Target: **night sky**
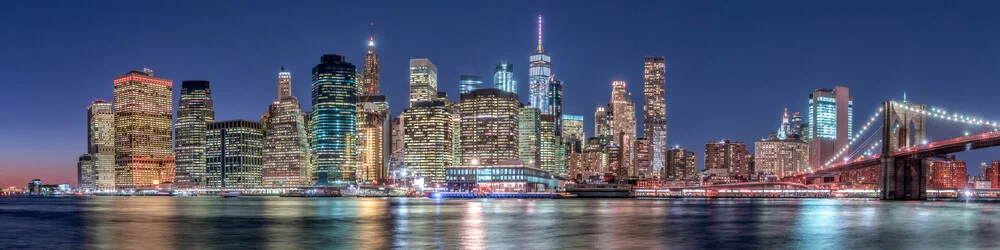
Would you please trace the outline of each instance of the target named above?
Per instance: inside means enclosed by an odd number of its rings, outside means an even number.
[[[174,80],[175,106],[182,80],[210,80],[217,119],[259,119],[277,95],[276,78],[282,64],[292,73],[294,93],[309,110],[310,71],[324,53],[343,54],[360,69],[369,33],[369,23],[373,21],[377,49],[380,54],[382,94],[388,95],[394,116],[406,106],[408,95],[408,59],[428,57],[438,68],[439,91],[447,91],[452,101],[458,101],[458,75],[480,74],[491,87],[493,65],[505,60],[513,63],[522,101],[527,101],[528,55],[535,47],[537,14],[544,14],[544,46],[553,58],[553,73],[565,82],[564,113],[585,116],[587,136],[593,135],[593,110],[609,101],[611,80],[625,79],[640,112],[642,100],[642,58],[648,55],[665,56],[668,63],[667,94],[668,143],[697,150],[700,169],[705,142],[726,138],[751,143],[778,129],[782,108],[804,112],[808,95],[817,88],[850,87],[855,103],[855,128],[877,110],[879,101],[902,98],[904,90],[909,100],[999,121],[1000,41],[1000,2],[851,1],[845,4],[832,1],[669,1],[614,2],[608,1],[273,1],[1,1],[0,6],[0,96],[6,103],[0,110],[0,184],[23,187],[29,179],[40,178],[47,183],[76,183],[76,159],[86,151],[86,107],[96,99],[113,100],[112,79],[145,66],[154,70],[157,77]],[[931,140],[952,137],[973,129],[942,122],[928,122]],[[979,162],[1000,159],[1000,150],[992,149],[959,154],[959,158],[969,160],[970,174],[977,174]]]

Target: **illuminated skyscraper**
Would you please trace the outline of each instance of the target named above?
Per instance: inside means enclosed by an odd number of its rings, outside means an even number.
[[[754,142],[754,158],[755,174],[767,176],[774,176],[778,178],[789,176],[800,171],[804,171],[809,169],[808,156],[809,151],[807,142],[801,140],[796,137],[781,139],[773,133],[768,139]]]
[[[540,161],[540,168],[558,176],[565,176],[565,172],[560,170],[558,167],[557,151],[563,149],[560,147],[561,141],[555,134],[555,118],[551,115],[541,115],[539,121]]]
[[[301,106],[296,97],[291,94],[291,74],[282,68],[278,76],[279,94],[277,100],[269,106],[269,111],[266,122],[263,151],[262,185],[266,187],[295,186],[305,186],[310,184],[310,161],[308,127],[306,119],[309,116],[301,111]]]
[[[177,120],[175,126],[175,145],[174,150],[176,157],[176,186],[185,188],[198,187],[205,187],[205,140],[207,124],[214,122],[214,112],[209,81],[183,81],[180,93],[180,99],[177,112]]]
[[[666,179],[677,180],[696,180],[698,171],[696,153],[683,148],[676,147],[671,149],[667,150],[666,154],[665,173],[664,175]]]
[[[518,154],[520,159],[524,165],[536,168],[541,168],[540,151],[541,146],[540,143],[540,111],[536,108],[529,106],[524,106],[519,109],[518,148]]]
[[[247,120],[231,120],[209,123],[207,127],[206,146],[207,162],[206,175],[207,187],[255,188],[260,187],[262,183],[263,153],[264,130],[261,123]]]
[[[585,140],[586,136],[584,130],[584,120],[583,116],[577,115],[564,114],[562,117],[562,129],[564,142],[570,143],[575,142],[580,142],[582,145]]]
[[[79,157],[78,161],[77,168],[78,179],[77,188],[81,190],[93,190],[97,189],[95,181],[96,176],[95,169],[96,171],[94,155],[89,154],[84,154]]]
[[[151,69],[143,71],[132,71],[114,80],[114,106],[115,156],[115,187],[121,189],[146,188],[155,187],[162,183],[173,183],[175,160],[173,156],[172,137],[172,80],[153,77]]]
[[[367,182],[372,181],[376,182],[386,180],[388,176],[388,159],[391,153],[390,117],[389,112],[389,108],[386,96],[364,96],[359,104],[358,132],[359,150],[359,179]]]
[[[652,165],[652,147],[651,140],[648,138],[641,137],[636,139],[634,144],[635,152],[633,168],[630,172],[635,176],[643,178],[650,178],[660,175],[653,172]]]
[[[404,142],[404,157],[405,167],[419,178],[424,178],[424,182],[429,184],[438,183],[444,183],[444,168],[452,163],[453,152],[452,127],[453,113],[446,103],[438,101],[419,102],[404,111],[401,116],[404,128],[403,138]]]
[[[496,65],[494,72],[494,88],[498,89],[505,92],[517,94],[517,88],[516,81],[513,74],[513,65],[507,62],[503,62]]]
[[[360,84],[362,91],[357,96],[364,96],[379,95],[380,91],[380,69],[379,56],[376,50],[374,42],[374,37],[370,35],[370,37],[366,53],[364,58],[363,73],[364,79],[362,84]]]
[[[92,180],[88,180],[88,183],[93,184],[92,188],[102,190],[113,190],[115,187],[115,150],[114,113],[112,109],[112,104],[99,100],[92,103],[88,108],[87,122],[88,130],[88,153],[90,162],[86,170],[91,173]]]
[[[852,134],[853,114],[853,99],[850,95],[848,88],[836,85],[833,89],[818,89],[809,96],[809,106],[807,110],[808,118],[808,129],[807,137],[810,141],[810,166],[815,167],[820,167],[831,159],[838,151],[846,148],[846,152],[850,152],[850,138]]]
[[[519,158],[518,144],[519,126],[519,103],[517,95],[496,89],[480,89],[461,95],[460,111],[461,117],[461,165],[492,165],[499,164],[508,160]]]
[[[666,149],[666,107],[665,98],[666,66],[664,57],[648,56],[644,58],[644,80],[643,137],[648,138],[651,144],[650,146],[652,157],[651,162],[652,166],[651,173],[658,176],[661,173],[664,166],[664,152]]]
[[[595,124],[594,133],[594,137],[610,137],[611,134],[607,114],[607,110],[603,107],[597,107],[594,114],[594,120],[595,118],[594,126]]]
[[[532,106],[539,109],[545,114],[553,114],[550,105],[549,87],[549,82],[551,74],[551,59],[547,53],[543,48],[542,43],[542,16],[538,15],[538,41],[537,48],[533,50],[530,56],[529,79],[530,102]]]
[[[460,94],[465,94],[477,89],[482,88],[482,77],[477,75],[460,75],[460,82],[459,84]]]
[[[411,107],[415,104],[421,102],[429,102],[437,99],[437,67],[428,59],[423,58],[419,59],[410,59],[409,65],[410,67],[410,78],[409,82],[410,88],[410,100],[409,102]]]
[[[613,87],[611,95],[611,100],[608,104],[609,115],[606,115],[611,133],[613,139],[621,149],[622,159],[621,168],[629,170],[633,169],[634,151],[634,141],[637,137],[635,114],[635,106],[631,98],[631,94],[627,92],[625,81],[619,80],[615,80],[612,84]]]
[[[357,149],[356,128],[357,111],[356,74],[355,66],[345,61],[343,56],[328,54],[321,57],[321,63],[314,67],[312,71],[312,128],[313,132],[312,145],[316,160],[316,173],[314,173],[316,185],[327,185],[331,183],[345,183],[355,181]]]

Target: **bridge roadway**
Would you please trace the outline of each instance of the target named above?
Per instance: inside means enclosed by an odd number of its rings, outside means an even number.
[[[991,147],[1000,146],[1000,132],[996,131],[988,132],[938,141],[912,147],[898,149],[892,152],[891,158],[915,157],[921,159],[971,150]],[[799,173],[784,179],[791,180],[803,177],[816,177],[836,175],[844,171],[867,167],[874,167],[881,166],[881,158],[879,154],[875,154],[870,156],[865,156],[841,162],[822,168]]]

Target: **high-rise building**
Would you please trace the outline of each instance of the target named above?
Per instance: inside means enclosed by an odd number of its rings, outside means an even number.
[[[362,96],[363,101],[359,102],[359,108],[358,129],[357,133],[359,145],[359,180],[367,182],[377,182],[386,180],[389,174],[388,167],[388,162],[391,151],[390,112],[386,96]]]
[[[698,171],[696,153],[683,148],[675,147],[667,150],[666,155],[665,171],[664,175],[666,179],[679,180],[696,180]]]
[[[310,169],[309,137],[307,119],[311,116],[301,111],[301,106],[296,97],[291,94],[291,74],[282,67],[278,75],[279,94],[277,100],[269,106],[269,111],[264,122],[263,158],[263,166],[261,172],[263,186],[268,187],[293,186],[305,186],[310,185],[311,174]]]
[[[548,90],[549,100],[548,104],[550,108],[549,114],[553,115],[555,119],[556,131],[556,135],[561,137],[563,134],[562,128],[563,102],[563,86],[562,81],[556,78],[553,74],[549,82]]]
[[[594,126],[595,124],[594,133],[594,137],[610,137],[611,134],[610,129],[609,122],[606,109],[602,106],[603,107],[597,107],[594,114],[594,120],[595,118]]]
[[[404,129],[402,117],[394,117],[391,122],[391,156],[390,158],[392,162],[397,163],[402,163],[404,160]],[[391,163],[389,164],[395,166]]]
[[[927,188],[950,189],[964,189],[968,180],[966,161],[957,161],[953,158],[946,160],[936,160],[932,161],[929,167],[930,173],[928,176],[927,184]]]
[[[516,81],[514,77],[513,69],[513,65],[509,63],[505,62],[501,62],[495,66],[494,75],[494,88],[507,92],[517,94],[517,88]]]
[[[549,82],[551,74],[551,59],[547,52],[542,48],[542,16],[538,15],[538,41],[537,48],[533,50],[530,56],[529,78],[530,104],[534,107],[539,109],[545,114],[551,114],[552,110],[550,106]]]
[[[462,140],[462,119],[461,108],[460,103],[448,103],[449,109],[452,113],[452,121],[451,125],[452,137],[452,161],[449,165],[456,166],[462,165],[463,158],[462,157],[463,153]]]
[[[410,59],[410,79],[409,83],[410,89],[410,100],[409,102],[411,107],[416,103],[433,101],[437,99],[437,68],[429,59],[423,58],[418,59]]]
[[[809,95],[808,106],[808,129],[807,137],[810,141],[810,167],[820,167],[834,157],[838,151],[843,150],[850,152],[850,137],[852,133],[853,115],[853,100],[847,87],[835,86],[834,89],[818,89]]]
[[[246,120],[229,120],[210,123],[207,126],[206,152],[207,156],[206,181],[208,187],[256,188],[261,186],[262,180],[264,134],[263,125],[258,122]]]
[[[635,140],[635,158],[632,171],[630,170],[633,176],[637,176],[641,178],[652,178],[657,177],[660,175],[655,173],[652,164],[653,153],[652,148],[652,141],[648,138],[640,137]]]
[[[582,145],[586,138],[584,130],[584,120],[583,116],[567,114],[562,114],[562,129],[564,142],[569,144],[573,144],[573,142],[580,142]]]
[[[536,108],[529,106],[524,106],[519,109],[518,148],[518,154],[521,161],[527,166],[535,168],[541,168],[540,149],[541,151],[540,136],[540,120],[541,112]]]
[[[347,183],[355,181],[357,152],[356,125],[358,99],[355,86],[356,69],[354,65],[345,61],[343,56],[329,54],[322,56],[320,63],[313,68],[312,73],[312,145],[316,160],[316,170],[313,175],[317,185],[327,185],[331,183]]]
[[[482,77],[477,75],[460,75],[460,82],[459,84],[460,94],[465,94],[473,91],[477,89],[482,88]]]
[[[556,133],[555,117],[551,115],[541,115],[539,119],[539,125],[540,165],[541,169],[551,173],[556,176],[566,176],[564,160],[560,158],[565,156],[561,138]]]
[[[793,112],[790,122],[788,134],[789,137],[796,137],[804,139],[806,138],[806,133],[808,129],[808,124],[805,120],[800,112]]]
[[[615,80],[612,84],[611,100],[608,104],[608,108],[609,114],[606,115],[611,133],[613,139],[620,148],[622,156],[621,169],[627,170],[631,170],[634,158],[634,140],[637,138],[635,106],[631,98],[631,94],[627,92],[625,81],[619,80]]]
[[[154,77],[151,70],[132,71],[114,80],[114,99],[115,167],[115,187],[121,189],[152,188],[164,183],[173,183],[175,162],[173,155],[172,120],[173,115],[172,94],[172,80]]]
[[[380,67],[379,56],[376,50],[374,42],[374,37],[370,35],[370,37],[364,59],[363,66],[363,82],[360,83],[361,91],[357,96],[364,96],[379,95],[380,91]]]
[[[205,153],[206,141],[206,128],[207,124],[214,122],[214,112],[209,81],[183,81],[177,113],[177,120],[174,127],[175,133],[174,150],[176,158],[176,180],[175,185],[182,188],[201,187],[205,186],[206,157]]]
[[[993,161],[990,167],[984,170],[984,175],[985,179],[991,181],[991,189],[1000,189],[1000,161]]]
[[[404,141],[404,160],[406,168],[420,178],[424,178],[424,183],[444,183],[444,167],[452,164],[453,151],[452,128],[453,113],[446,103],[439,101],[417,103],[403,112],[401,116],[405,132],[403,133]]]
[[[461,123],[461,165],[493,165],[513,159],[519,159],[518,143],[519,125],[519,103],[517,95],[496,89],[480,89],[461,95],[460,109]]]
[[[608,167],[609,159],[607,149],[604,144],[600,143],[600,139],[597,137],[588,138],[589,141],[583,149],[581,154],[582,168],[579,172],[582,174],[591,173],[602,174],[609,173]]]
[[[643,137],[648,138],[651,144],[652,164],[650,173],[658,175],[662,172],[664,165],[664,152],[666,149],[666,106],[665,99],[666,67],[664,57],[660,56],[646,56],[644,59],[644,93],[643,116]]]
[[[795,137],[781,139],[777,136],[770,136],[768,139],[754,142],[754,159],[755,167],[754,174],[766,176],[773,176],[780,178],[793,175],[798,172],[808,170],[808,148],[809,144]]]
[[[95,182],[96,176],[95,157],[90,154],[84,154],[79,157],[78,162],[77,169],[78,179],[77,188],[83,190],[93,190],[98,189]]]
[[[748,179],[750,174],[749,160],[747,156],[749,153],[745,144],[741,142],[731,142],[727,138],[721,141],[717,142],[709,142],[705,144],[705,169],[710,170],[718,170],[718,173],[727,173],[729,177],[737,179]]]
[[[88,136],[88,150],[89,160],[86,171],[90,173],[88,183],[93,184],[92,189],[107,190],[113,190],[115,186],[116,167],[115,162],[115,124],[114,114],[111,103],[99,100],[92,103],[88,108],[87,118]]]

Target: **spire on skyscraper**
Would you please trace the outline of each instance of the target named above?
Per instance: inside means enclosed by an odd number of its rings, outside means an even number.
[[[542,40],[542,16],[543,15],[539,14],[538,19],[538,46],[537,50],[539,51],[543,51]]]

